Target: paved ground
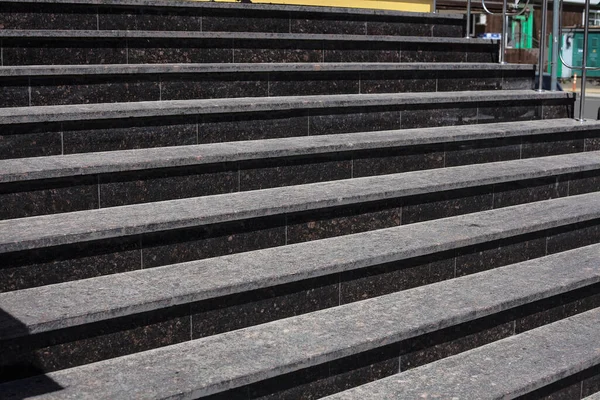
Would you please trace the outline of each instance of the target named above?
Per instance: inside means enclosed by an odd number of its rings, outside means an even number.
[[[586,98],[584,110],[584,118],[593,119],[597,119],[598,115],[598,110],[600,107],[600,84],[596,81],[591,81],[586,86]],[[569,81],[562,84],[563,90],[570,92],[572,92],[572,82]],[[578,80],[576,90],[578,97],[581,89],[581,82],[582,81]],[[575,114],[577,117],[579,110],[579,99],[576,104]]]

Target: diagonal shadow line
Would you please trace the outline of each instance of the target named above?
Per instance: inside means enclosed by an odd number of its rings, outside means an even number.
[[[37,356],[30,352],[23,353],[23,355],[13,360],[4,358],[2,354],[8,354],[12,353],[14,349],[9,350],[6,342],[0,341],[0,399],[5,400],[14,400],[23,399],[35,396],[58,391],[63,389],[63,387],[46,375]],[[11,315],[0,308],[0,331],[4,331],[8,330],[18,333],[25,338],[30,335],[29,331],[25,325]],[[20,385],[18,380],[28,377],[35,377],[35,385],[32,385],[30,379],[27,384]],[[1,386],[10,382],[9,388]]]

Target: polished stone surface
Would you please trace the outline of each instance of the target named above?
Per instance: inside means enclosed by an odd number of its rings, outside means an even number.
[[[113,320],[26,337],[2,342],[3,356],[0,362],[0,381],[9,378],[16,379],[30,376],[31,367],[47,372],[70,368],[99,361],[170,345],[190,340],[191,321],[189,315],[189,306],[180,306]]]
[[[101,119],[155,117],[178,115],[187,115],[285,111],[291,109],[320,110],[347,108],[385,107],[464,103],[469,104],[488,102],[490,106],[487,112],[490,116],[508,118],[510,113],[523,117],[540,107],[535,105],[537,101],[551,99],[560,99],[566,104],[573,104],[573,95],[562,92],[550,92],[540,93],[528,90],[507,90],[509,91],[443,92],[387,94],[361,94],[347,95],[252,98],[190,100],[178,100],[159,102],[121,103],[107,103],[101,104],[13,108],[9,110],[0,108],[0,124],[7,124]],[[492,103],[497,107],[499,101],[512,102],[515,106],[496,112],[490,107]],[[487,120],[480,117],[480,123]],[[523,107],[523,103],[532,105]]]
[[[532,65],[522,64],[474,63],[294,63],[272,64],[242,63],[217,64],[205,63],[201,64],[189,63],[182,63],[178,64],[121,64],[103,65],[99,64],[85,65],[63,65],[47,66],[43,65],[27,66],[15,66],[5,69],[0,69],[0,77],[15,76],[47,77],[52,76],[78,76],[140,74],[206,74],[237,73],[241,74],[256,73],[271,73],[346,72],[358,72],[362,71],[377,72],[446,71],[486,71],[486,73],[496,73],[493,71],[505,71],[504,77],[521,76],[532,78],[535,70]]]
[[[200,338],[294,316],[332,307],[339,305],[339,286],[338,277],[334,275],[302,281],[213,299],[191,305],[192,325],[192,339]]]
[[[519,307],[536,298],[546,298],[598,281],[598,245],[586,249],[561,254],[479,274],[427,286],[245,329],[94,364],[48,374],[49,378],[64,388],[61,392],[47,393],[46,397],[79,398],[89,393],[102,393],[106,399],[117,397],[125,391],[130,395],[147,391],[146,385],[151,385],[156,395],[164,396],[184,391],[193,397],[213,394],[341,359],[497,313],[509,307]],[[441,361],[445,363],[498,348],[503,360],[513,357],[513,348],[521,354],[523,347],[559,354],[569,354],[568,358],[551,365],[552,370],[585,357],[597,357],[590,348],[597,339],[598,311],[590,311],[542,328]],[[127,374],[135,386],[114,385],[116,370]],[[28,390],[29,381],[2,385],[5,392]],[[547,344],[556,329],[561,329],[560,341]],[[423,372],[416,368],[402,376]],[[191,361],[182,368],[181,357]],[[523,338],[531,338],[531,344],[523,344]],[[460,361],[454,368],[471,364]],[[505,348],[505,343],[516,343],[514,347]],[[244,359],[239,363],[231,363],[232,359]],[[582,268],[564,268],[566,264]],[[546,368],[541,372],[535,368],[536,373],[548,373]],[[506,384],[514,385],[516,377]],[[374,385],[386,383],[385,378]],[[491,386],[485,385],[486,394]],[[180,384],[186,382],[185,390]]]
[[[60,123],[38,123],[34,124],[8,125],[0,125],[0,159],[9,159],[46,156],[58,155],[62,154],[62,136],[61,132],[62,128]]]
[[[161,89],[158,80],[150,76],[132,79],[128,77],[115,77],[60,77],[32,79],[30,85],[30,106],[81,104],[143,101],[156,101],[161,99]]]
[[[269,84],[268,74],[235,74],[231,74],[183,75],[168,75],[160,77],[160,100],[195,99],[239,97],[259,97],[268,95]]]
[[[557,226],[566,226],[582,219],[598,219],[598,212],[593,210],[593,195],[580,196],[547,201],[409,225],[245,253],[162,268],[152,268],[126,275],[116,275],[15,292],[9,296],[0,295],[4,310],[16,316],[34,333],[55,328],[58,324],[63,327],[101,320],[135,312],[148,311],[174,301],[178,303],[229,295],[255,289],[398,261],[435,253],[547,230]],[[109,295],[113,290],[128,296],[127,307],[114,308],[123,301],[121,295]],[[54,290],[71,293],[67,296],[56,296]],[[53,304],[57,306],[37,308],[36,304]],[[101,294],[102,301],[89,301],[90,295],[95,299]],[[11,329],[8,325],[2,335],[10,335]],[[431,241],[431,231],[436,232],[436,242]]]
[[[97,176],[89,176],[64,178],[32,182],[16,182],[0,186],[0,219],[20,218],[44,214],[50,214],[100,208]]]
[[[457,250],[455,264],[455,272],[457,277],[475,273],[507,265],[541,257],[546,256],[546,232],[541,232],[504,239],[467,247]]]
[[[514,322],[509,320],[511,315],[499,314],[490,316],[433,332],[405,342],[400,357],[400,372],[405,371],[443,359],[514,335]]]
[[[148,234],[142,237],[142,268],[151,268],[166,265],[220,256],[285,245],[285,236],[286,232],[285,217],[278,217],[265,218],[254,220],[244,220],[226,224],[202,226],[194,228]]]
[[[367,177],[360,180],[345,180],[212,196],[208,196],[85,212],[42,216],[24,221],[0,222],[0,251],[6,252],[93,240],[128,236],[138,234],[206,226],[217,223],[233,222],[310,210],[316,211],[333,207],[358,204],[370,201],[381,201],[413,196],[404,207],[403,223],[410,223],[432,218],[436,215],[448,216],[463,212],[481,211],[492,207],[492,192],[487,186],[496,183],[539,178],[598,169],[597,153],[584,151],[575,157],[571,155],[457,167],[449,169],[416,171],[411,173]],[[577,198],[594,198],[595,194],[577,196]]]
[[[243,191],[296,185],[345,179],[350,179],[352,175],[352,160],[350,155],[323,155],[309,158],[294,158],[279,160],[272,159],[251,161],[240,163],[239,176],[239,190]]]
[[[0,255],[0,291],[3,292],[89,278],[141,269],[141,258],[140,243],[138,238],[128,238],[108,241],[83,243],[24,252],[15,252]]]
[[[173,168],[160,170],[149,170],[138,172],[123,173],[110,175],[101,175],[98,179],[99,206],[103,208],[130,204],[145,203],[191,197],[194,197],[234,192],[238,190],[238,169],[226,164],[215,166],[209,166]]]
[[[356,152],[353,158],[354,176],[382,174],[440,167],[518,159],[522,137],[529,144],[536,138],[544,144],[544,137],[564,143],[562,139],[585,134],[589,131],[592,136],[599,124],[592,120],[584,124],[568,119],[557,119],[467,126],[426,128],[398,131],[385,131],[311,137],[282,138],[268,141],[251,141],[193,146],[184,146],[72,155],[60,157],[40,157],[23,162],[18,160],[0,162],[0,182],[22,181],[102,173],[107,173],[202,165],[287,157],[303,157],[307,159],[322,154]],[[298,121],[298,127],[309,122],[305,119]],[[250,120],[246,119],[241,127],[250,125]],[[280,120],[285,121],[288,114],[281,114]],[[575,175],[574,180],[584,179],[584,176]],[[564,132],[557,136],[552,135],[556,132]],[[598,149],[586,148],[592,152]]]
[[[373,399],[385,397],[404,398],[416,398],[423,393],[433,393],[445,397],[475,397],[479,399],[489,399],[522,395],[581,371],[598,362],[599,352],[594,344],[599,339],[596,327],[600,319],[600,311],[595,310],[500,341],[451,358],[369,384],[361,387],[332,396],[327,399]]]
[[[63,137],[63,154],[69,154],[104,151],[108,151],[154,147],[176,146],[196,144],[198,139],[197,126],[197,119],[193,116],[178,117],[174,116],[167,118],[143,118],[138,119],[70,122],[62,123]]]

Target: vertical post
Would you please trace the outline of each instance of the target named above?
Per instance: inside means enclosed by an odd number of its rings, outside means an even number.
[[[553,16],[552,35],[553,39],[551,61],[551,91],[557,91],[558,85],[557,79],[558,69],[558,56],[559,40],[563,39],[559,37],[560,5],[558,0],[553,0]]]
[[[542,4],[541,21],[541,31],[539,43],[539,49],[538,72],[538,87],[537,91],[542,92],[543,90],[543,77],[545,57],[546,39],[547,20],[547,16],[548,0],[543,0]]]
[[[471,0],[467,0],[467,9],[466,20],[467,18],[466,25],[466,33],[465,38],[470,38],[471,30]]]
[[[500,64],[506,64],[505,58],[507,39],[507,0],[503,0],[502,19],[502,33],[500,51],[499,60]]]
[[[586,0],[584,18],[583,58],[582,63],[581,92],[580,90],[579,116],[578,121],[583,122],[584,120],[583,114],[585,102],[586,80],[587,67],[588,45],[589,24],[589,20],[590,0]]]
[[[436,13],[437,5],[437,0],[433,0],[432,3],[432,13]]]

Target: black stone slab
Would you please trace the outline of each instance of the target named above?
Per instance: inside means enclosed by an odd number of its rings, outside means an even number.
[[[31,182],[18,182],[0,185],[0,219],[20,218],[24,217],[99,208],[98,193],[98,178],[92,175],[78,177],[62,178]]]
[[[132,30],[155,31],[202,31],[202,10],[191,8],[170,8],[162,7],[158,8],[146,7],[104,7],[102,6],[97,8],[97,25],[99,30]]]
[[[159,79],[151,76],[147,76],[134,78],[122,76],[91,77],[37,78],[31,80],[31,95],[30,106],[37,106],[100,103],[108,103],[142,101],[157,101],[161,99],[161,91]]]
[[[373,267],[350,271],[340,274],[340,304],[345,304],[429,284],[443,280],[454,278],[454,251],[449,251],[432,255],[379,265]]]
[[[125,40],[111,39],[14,39],[6,38],[2,40],[3,61],[3,66],[24,65],[45,65],[100,64],[122,64],[128,62],[128,53]],[[135,60],[131,57],[129,63]]]
[[[250,140],[266,139],[280,137],[308,136],[308,127],[309,122],[307,111],[272,111],[274,112],[256,113],[249,113],[227,114],[202,117],[199,121],[198,128],[198,143],[209,143]]]
[[[204,337],[269,322],[339,305],[339,279],[335,274],[326,277],[301,281],[291,284],[277,286],[209,300],[192,304],[191,308],[192,322],[192,339]]]
[[[22,107],[30,105],[29,82],[28,78],[4,78],[0,80],[0,107]]]
[[[38,3],[34,4],[28,3],[8,2],[2,2],[1,7],[2,11],[0,14],[0,29],[34,29],[88,30],[97,28],[97,12],[96,7],[87,5],[47,3]]]
[[[137,270],[141,268],[140,240],[136,237],[55,247],[30,251],[7,253],[0,255],[0,292],[4,292],[74,280],[84,279],[97,276]]]
[[[427,92],[442,91],[437,85],[435,71],[375,71],[373,72],[362,72],[360,76],[360,93],[365,93],[367,94],[374,93]]]
[[[129,317],[117,318],[102,322],[35,335],[30,335],[17,339],[0,342],[4,354],[0,362],[0,382],[28,377],[40,371],[49,372],[81,365],[190,340],[190,320],[189,305],[185,305],[158,310]]]
[[[284,245],[286,229],[285,224],[285,217],[281,216],[198,227],[196,228],[162,232],[144,235],[142,239],[142,262],[143,268],[148,268],[219,256]]]
[[[94,121],[70,122],[62,124],[64,154],[68,154],[129,149],[172,146],[197,144],[197,124],[195,116],[179,117],[175,116],[164,118],[149,118]]]
[[[350,155],[324,155],[308,158],[294,158],[279,160],[261,160],[240,163],[239,178],[239,190],[244,191],[303,184],[309,183],[330,181],[342,179],[350,179],[352,175],[352,160]]]
[[[232,165],[224,164],[215,166],[184,167],[105,175],[99,177],[99,185],[100,207],[111,207],[130,204],[145,203],[191,197],[195,197],[225,193],[230,193],[238,190],[239,185],[238,178],[238,168]]]
[[[546,254],[546,232],[516,236],[508,239],[499,240],[463,248],[456,251],[455,270],[456,277],[472,274],[507,265],[545,256]]]
[[[0,125],[0,159],[8,159],[30,157],[58,155],[62,154],[62,128],[60,123],[46,123],[42,124]]]
[[[327,109],[321,110],[310,110],[308,134],[312,136],[317,135],[358,132],[364,132],[386,130],[399,129],[401,124],[401,118],[399,107],[367,107],[362,108]]]
[[[232,73],[230,74],[208,74],[204,75],[198,74],[174,75],[162,75],[160,79],[160,96],[161,100],[197,99],[218,98],[239,97],[261,97],[269,95],[269,83],[268,74],[242,74]]]

